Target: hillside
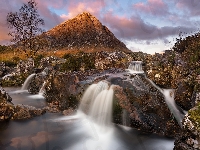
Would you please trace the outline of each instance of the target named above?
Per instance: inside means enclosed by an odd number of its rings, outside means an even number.
[[[49,43],[52,50],[70,50],[72,49],[88,51],[93,52],[98,50],[102,50],[115,51],[113,50],[129,51],[125,45],[125,44],[118,40],[111,31],[98,20],[98,19],[87,12],[83,12],[75,17],[75,18],[68,20],[56,26],[50,30],[45,33],[45,35],[47,38]]]

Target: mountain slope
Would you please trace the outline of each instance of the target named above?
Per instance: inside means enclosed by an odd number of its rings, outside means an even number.
[[[75,18],[68,20],[56,26],[50,30],[45,33],[48,38],[48,40],[50,43],[52,49],[63,49],[67,50],[71,49],[86,50],[91,49],[95,51],[97,49],[107,50],[111,50],[111,51],[115,50],[130,51],[126,48],[125,44],[118,40],[110,30],[105,26],[101,24],[101,22],[89,13],[87,12],[83,12],[75,17]]]

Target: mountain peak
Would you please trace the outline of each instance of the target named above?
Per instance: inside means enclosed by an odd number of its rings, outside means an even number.
[[[82,12],[83,13],[76,15],[78,16],[82,16],[80,15],[85,16],[92,16],[92,14],[86,11]]]
[[[101,23],[98,19],[88,12],[82,12],[84,13],[79,14],[75,17],[64,22],[50,30],[46,33],[51,41],[51,43],[52,47],[58,49],[59,46],[59,48],[68,50],[69,49],[78,49],[82,50],[95,49],[95,48],[99,49],[124,50],[128,50],[125,45],[124,43],[120,42],[108,28]]]

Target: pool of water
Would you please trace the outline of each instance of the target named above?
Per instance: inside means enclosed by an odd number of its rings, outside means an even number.
[[[64,116],[60,113],[48,113],[28,120],[18,121],[10,121],[6,123],[0,123],[0,149],[3,150],[173,150],[174,144],[174,139],[171,139],[156,135],[157,134],[146,134],[134,129],[123,126],[113,124],[104,130],[102,130],[94,123],[90,121],[85,117],[81,117],[76,115],[72,116]],[[5,88],[13,99],[13,103],[16,104],[21,103],[25,105],[29,105],[37,107],[42,107],[46,105],[45,100],[41,96],[35,95],[36,96],[31,95],[25,91],[16,91],[20,88]]]

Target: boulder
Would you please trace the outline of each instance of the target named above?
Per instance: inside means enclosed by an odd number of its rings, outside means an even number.
[[[25,105],[21,104],[17,104],[19,105],[16,105],[14,110],[14,114],[12,118],[14,120],[20,120],[29,119],[34,117],[39,116],[45,113],[47,111],[44,109],[38,109],[32,106]]]
[[[118,112],[114,106],[114,115],[118,115],[123,113],[122,110],[126,110],[128,113],[128,117],[131,123],[128,126],[137,128],[145,132],[157,133],[161,135],[165,135],[171,137],[175,136],[179,133],[181,129],[171,113],[164,99],[164,95],[155,87],[152,84],[145,76],[143,73],[138,75],[132,75],[124,77],[125,76],[112,77],[107,80],[112,84],[119,86],[115,89],[115,99],[117,106]],[[113,117],[121,120],[120,124],[123,124],[122,118]],[[115,114],[117,112],[119,114]]]
[[[11,103],[12,99],[5,90],[1,87],[0,88],[0,121],[10,120],[14,113],[14,105]]]

